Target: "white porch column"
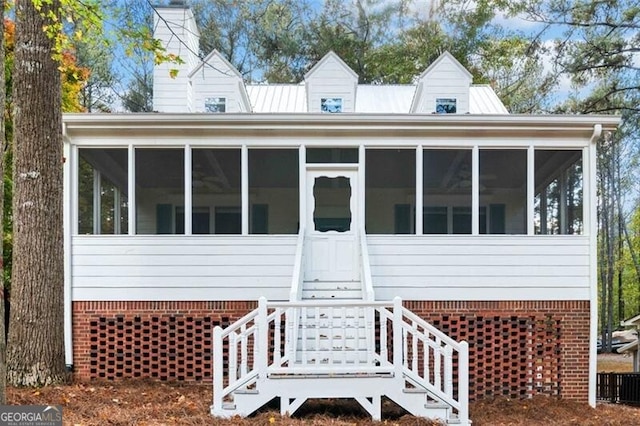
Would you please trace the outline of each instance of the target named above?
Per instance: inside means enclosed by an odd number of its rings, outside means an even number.
[[[135,167],[135,150],[131,143],[128,147],[128,225],[129,235],[136,235],[136,212],[135,181],[135,176],[136,172]]]
[[[184,165],[185,171],[184,175],[185,179],[184,186],[184,227],[185,235],[192,235],[192,163],[192,150],[190,145],[186,143],[184,150]]]
[[[474,144],[472,151],[472,235],[479,235],[479,209],[480,205],[479,198],[479,194],[480,190],[479,185],[479,146]]]
[[[424,166],[423,164],[424,156],[423,145],[419,145],[416,149],[416,178],[415,213],[414,217],[415,223],[415,231],[416,235],[423,235],[423,192],[424,194],[423,185],[424,179],[423,175],[424,171],[423,170]]]
[[[306,205],[307,205],[306,182],[306,148],[304,144],[299,147],[299,232],[304,230],[306,224],[307,214],[307,210]]]
[[[359,162],[359,167],[358,173],[359,177],[358,182],[358,213],[360,217],[360,228],[364,233],[366,230],[366,220],[365,216],[366,212],[365,206],[366,198],[365,200],[366,177],[366,170],[365,166],[366,162],[366,158],[365,156],[366,150],[364,145],[359,145]]]
[[[527,235],[533,235],[535,231],[534,225],[535,207],[535,151],[533,145],[529,145],[527,153],[527,212],[526,216],[527,224]]]
[[[241,216],[242,224],[241,229],[242,235],[249,235],[249,182],[248,147],[244,143],[241,148]]]

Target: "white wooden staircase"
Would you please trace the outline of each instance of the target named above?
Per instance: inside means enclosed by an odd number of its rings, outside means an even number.
[[[214,333],[214,370],[212,415],[220,417],[247,416],[275,398],[279,398],[281,413],[291,415],[309,398],[353,398],[376,420],[381,420],[381,397],[386,396],[415,416],[440,419],[450,424],[471,425],[468,415],[468,346],[466,342],[456,342],[402,306],[402,302],[398,297],[392,301],[374,301],[365,235],[362,231],[360,238],[361,281],[304,281],[303,264],[304,234],[304,230],[299,234],[290,302],[273,302],[260,298],[258,308],[225,329],[216,326]]]

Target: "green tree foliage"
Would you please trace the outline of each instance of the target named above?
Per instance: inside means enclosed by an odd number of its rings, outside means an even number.
[[[627,226],[634,226],[634,221],[628,223],[630,211],[635,219],[638,209],[638,199],[632,200],[637,183],[640,131],[640,68],[637,61],[640,43],[640,8],[635,0],[612,1],[555,0],[548,2],[520,2],[516,11],[541,24],[540,40],[550,32],[557,33],[551,50],[553,62],[560,73],[570,80],[573,90],[568,100],[557,107],[557,112],[586,114],[590,113],[621,114],[624,120],[616,135],[607,135],[600,147],[598,162],[598,182],[599,208],[598,212],[599,242],[600,316],[605,348],[609,343],[611,333],[621,319],[637,314],[640,310],[636,290],[639,278],[638,249]]]

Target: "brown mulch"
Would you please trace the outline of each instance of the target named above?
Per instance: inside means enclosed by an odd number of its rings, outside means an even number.
[[[383,422],[372,422],[357,403],[343,400],[311,401],[303,405],[294,418],[282,418],[276,406],[268,407],[249,419],[236,418],[225,420],[212,418],[208,413],[212,398],[212,390],[209,384],[186,384],[145,381],[122,381],[117,382],[92,382],[42,388],[9,388],[7,392],[9,405],[43,404],[63,405],[64,425],[196,425],[249,426],[274,425],[293,426],[306,425],[331,426],[362,425],[434,426],[438,423],[406,415],[390,401],[383,403]],[[474,426],[493,425],[574,425],[589,426],[640,425],[640,409],[618,405],[602,404],[594,409],[585,404],[544,397],[537,397],[529,400],[517,400],[501,399],[480,401],[471,405],[471,417]]]

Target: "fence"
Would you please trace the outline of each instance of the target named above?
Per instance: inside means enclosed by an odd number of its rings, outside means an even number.
[[[597,373],[597,379],[596,396],[598,400],[631,405],[640,405],[640,373]]]

